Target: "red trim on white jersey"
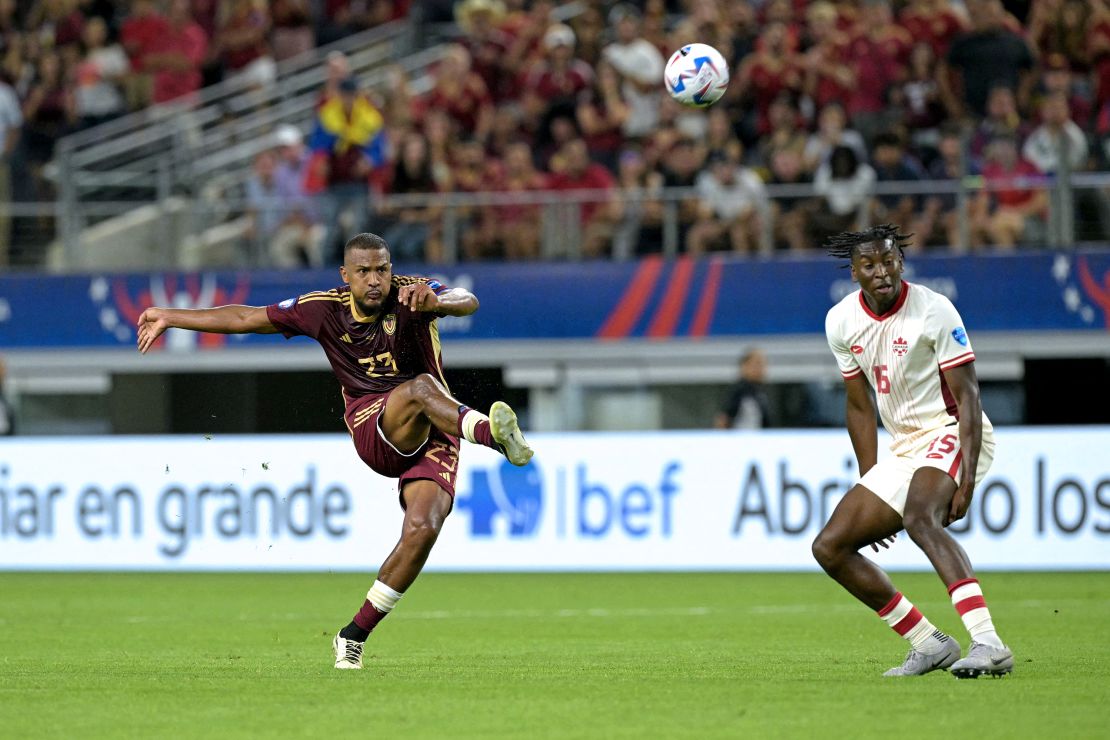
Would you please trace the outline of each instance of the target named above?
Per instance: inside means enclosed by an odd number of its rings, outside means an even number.
[[[841,371],[844,379],[850,379],[862,375],[863,373],[862,369],[858,368],[853,371],[849,373],[845,373]]]
[[[897,313],[906,302],[909,291],[910,285],[907,281],[903,280],[900,293],[894,304],[884,313],[880,315],[873,312],[867,303],[862,288],[859,293],[859,301],[864,312],[873,319],[879,321],[883,321]]]
[[[955,480],[961,464],[962,458],[962,450],[959,450],[955,456],[953,462],[948,471],[948,476]]]
[[[967,364],[975,360],[974,352],[970,351],[963,354],[938,365],[942,371],[946,371],[962,365]]]

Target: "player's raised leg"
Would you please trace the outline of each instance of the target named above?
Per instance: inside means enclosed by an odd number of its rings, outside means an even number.
[[[516,415],[508,405],[502,402],[494,403],[488,416],[463,404],[452,396],[438,379],[429,374],[422,374],[396,388],[390,395],[381,418],[381,428],[387,439],[403,452],[415,450],[426,440],[431,425],[448,434],[465,438],[469,442],[484,445],[505,454],[511,463],[518,466],[526,464],[534,454],[520,430]]]
[[[944,528],[957,483],[944,471],[933,467],[922,467],[916,471],[910,483],[904,518],[904,525],[908,535],[927,556],[947,588],[953,603],[972,640],[968,655],[952,665],[950,671],[959,678],[973,678],[983,675],[1002,676],[1013,669],[1013,655],[998,636],[980,586],[964,549]]]
[[[912,644],[904,664],[886,671],[885,676],[921,675],[937,669],[947,668],[960,657],[960,648],[956,641],[935,628],[913,604],[895,589],[886,573],[873,562],[859,552],[863,547],[889,539],[902,528],[901,516],[866,487],[856,485],[845,495],[814,542],[812,548],[814,556],[824,570],[854,596],[878,614],[891,628]]]
[[[401,597],[419,575],[437,539],[443,524],[452,507],[452,496],[432,480],[419,479],[405,482],[401,494],[405,504],[405,515],[400,539],[379,570],[377,577],[359,611],[348,625],[341,630],[334,639],[335,667],[341,669],[361,669],[364,643],[377,624],[391,612]]]

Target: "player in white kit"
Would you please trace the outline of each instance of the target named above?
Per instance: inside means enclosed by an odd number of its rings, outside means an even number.
[[[1008,674],[1013,668],[1013,653],[1000,641],[966,552],[944,528],[966,515],[976,485],[985,475],[994,456],[993,430],[981,407],[972,347],[958,312],[946,297],[903,279],[903,247],[909,237],[890,224],[839,235],[825,243],[830,255],[850,260],[851,276],[861,287],[832,308],[826,318],[826,335],[845,382],[847,426],[862,478],[845,495],[812,545],[814,556],[827,573],[912,644],[904,664],[886,671],[885,676],[919,675],[946,668],[959,678]],[[886,545],[902,528],[928,558],[944,583],[972,641],[964,659],[957,641],[936,629],[892,584],[885,572],[858,551],[865,546]],[[875,401],[884,426],[892,436],[891,456],[879,461]]]

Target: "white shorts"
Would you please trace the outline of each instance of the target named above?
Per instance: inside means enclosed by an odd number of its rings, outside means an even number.
[[[921,467],[933,467],[944,471],[959,485],[961,474],[962,455],[957,425],[952,425],[939,430],[934,434],[923,437],[921,443],[904,455],[899,455],[881,460],[860,479],[859,484],[873,493],[889,505],[902,517],[904,511],[910,482],[915,472]],[[995,446],[992,429],[984,425],[976,471],[976,485],[980,484],[987,473],[993,460]]]

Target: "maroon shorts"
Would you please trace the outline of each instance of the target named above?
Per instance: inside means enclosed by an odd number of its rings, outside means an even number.
[[[455,483],[459,454],[459,439],[432,427],[427,441],[415,451],[409,454],[402,453],[386,439],[379,426],[380,417],[385,408],[389,393],[364,396],[351,403],[344,414],[344,419],[352,436],[357,451],[361,459],[373,470],[383,476],[398,479],[399,492],[410,480],[433,480],[454,499]]]

